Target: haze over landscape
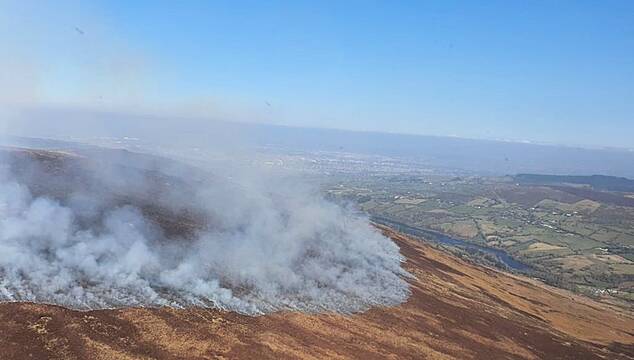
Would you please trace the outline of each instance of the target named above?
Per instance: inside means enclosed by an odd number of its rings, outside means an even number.
[[[0,325],[2,356],[11,359],[421,358],[448,359],[634,359],[634,75],[634,4],[626,1],[501,2],[294,2],[4,1],[0,0]]]

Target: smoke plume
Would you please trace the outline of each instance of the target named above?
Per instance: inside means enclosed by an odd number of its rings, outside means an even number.
[[[0,178],[0,300],[52,303],[78,309],[94,309],[133,306],[206,306],[252,314],[283,310],[357,312],[376,305],[393,305],[403,302],[409,294],[398,246],[369,225],[368,220],[347,209],[324,200],[316,191],[279,178],[269,179],[265,176],[218,176],[167,161],[152,159],[135,162],[122,156],[116,160],[55,152],[30,150],[11,150],[3,157]]]

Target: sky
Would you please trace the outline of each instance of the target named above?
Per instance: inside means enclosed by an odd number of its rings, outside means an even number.
[[[49,106],[70,107],[299,126],[566,144],[634,148],[634,1],[311,1],[14,1],[0,0],[0,106],[7,108]]]

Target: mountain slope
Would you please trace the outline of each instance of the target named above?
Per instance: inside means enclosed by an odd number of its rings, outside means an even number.
[[[537,359],[552,358],[575,359],[634,359],[634,319],[630,312],[608,306],[568,292],[546,286],[534,280],[472,265],[419,241],[384,229],[396,242],[407,259],[405,266],[417,278],[411,280],[412,295],[405,304],[392,308],[378,308],[356,315],[285,313],[254,317],[207,309],[132,309],[79,312],[53,306],[23,303],[0,304],[0,345],[3,350],[3,358],[16,359],[77,359],[86,358],[109,359],[154,358],[166,359],[261,358],[394,358],[467,359],[471,358],[508,359]]]

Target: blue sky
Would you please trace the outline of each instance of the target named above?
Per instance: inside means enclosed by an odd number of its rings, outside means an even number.
[[[634,1],[353,1],[313,2],[163,1],[9,2],[0,0],[0,79],[6,83],[0,95],[6,102],[29,106],[49,104],[191,116],[303,126],[515,140],[634,148]]]

